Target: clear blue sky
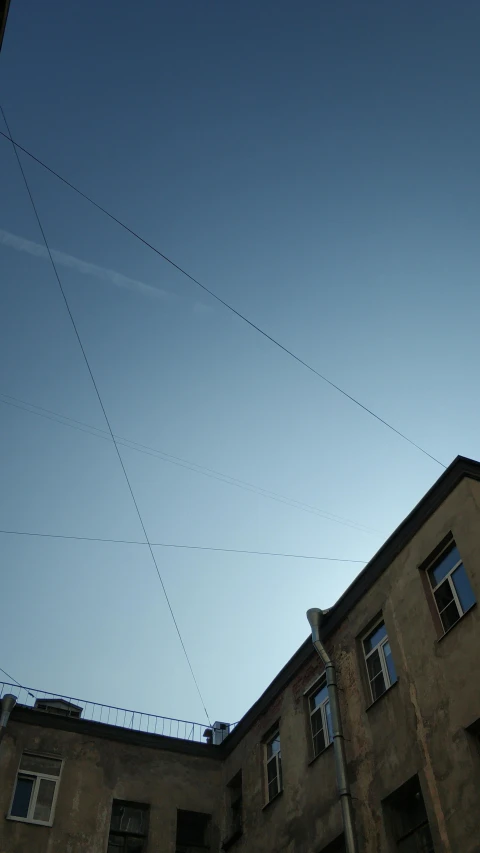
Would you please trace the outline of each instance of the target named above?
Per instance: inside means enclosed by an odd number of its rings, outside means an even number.
[[[0,65],[2,101],[15,138],[115,213],[266,330],[447,464],[459,453],[479,458],[480,114],[478,108],[480,6],[471,2],[203,2],[145,3],[12,0]],[[61,254],[59,268],[115,432],[347,518],[380,532],[359,531],[125,448],[122,453],[152,541],[368,559],[443,470],[286,356],[30,161],[23,159],[51,246]],[[193,720],[204,716],[146,547],[1,536],[0,666],[33,687]],[[308,634],[305,609],[333,604],[358,571],[359,565],[155,548],[158,561],[212,719],[238,720]],[[103,428],[104,422],[51,270],[38,247],[42,242],[9,143],[0,138],[0,391]],[[108,442],[1,403],[1,528],[140,540],[141,532],[114,450]]]

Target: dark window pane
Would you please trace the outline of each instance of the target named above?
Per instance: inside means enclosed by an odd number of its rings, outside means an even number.
[[[110,833],[107,853],[119,853],[124,851],[125,847],[125,839],[121,836],[116,836]]]
[[[392,655],[391,652],[390,645],[388,642],[384,644],[383,649],[385,655],[385,659],[390,681],[390,684],[394,684],[397,680],[397,677]]]
[[[468,610],[475,602],[475,598],[463,565],[463,564],[453,572],[452,577],[457,594],[464,612]]]
[[[374,701],[378,698],[385,692],[386,688],[384,676],[382,672],[374,678],[371,682],[372,697]]]
[[[17,779],[16,787],[10,814],[13,816],[26,818],[28,814],[28,810],[34,782],[33,778],[19,775]]]
[[[460,555],[456,546],[454,546],[447,554],[443,556],[439,563],[428,572],[433,586],[436,586],[445,576],[461,559]]]
[[[367,655],[382,639],[386,637],[386,629],[384,623],[380,623],[364,641],[364,647]]]
[[[269,800],[273,799],[278,793],[279,792],[278,781],[276,777],[275,779],[268,783],[268,794]]]
[[[454,599],[452,588],[448,579],[446,579],[437,589],[434,594],[437,604],[439,611],[440,612],[451,603]]]
[[[440,614],[443,626],[445,632],[449,630],[459,619],[461,614],[459,614],[458,608],[455,602],[452,602],[448,607],[443,610],[441,614]]]
[[[129,853],[141,853],[144,849],[144,839],[139,838],[135,838],[129,837],[131,838],[127,838],[126,850]]]
[[[277,760],[273,759],[267,763],[267,778],[269,782],[276,778],[278,774],[277,773]]]
[[[322,716],[321,709],[319,709],[311,716],[312,732],[315,736],[319,731],[323,729],[323,721]]]
[[[278,763],[278,779],[279,789],[282,790],[283,788],[282,764],[281,755],[279,754],[277,759]]]
[[[176,841],[178,846],[195,847],[203,847],[207,844],[206,834],[211,815],[197,812],[177,810],[177,826]]]
[[[315,756],[324,750],[326,745],[325,740],[324,732],[322,728],[316,733],[313,738],[314,752]]]
[[[377,648],[367,659],[367,667],[370,680],[376,677],[382,670],[379,651]]]
[[[58,759],[55,759],[39,755],[24,753],[22,756],[20,767],[21,770],[54,776],[59,776],[62,762]]]
[[[55,781],[46,779],[41,779],[39,785],[33,817],[36,820],[48,822],[50,819],[51,810],[55,791],[56,783]]]

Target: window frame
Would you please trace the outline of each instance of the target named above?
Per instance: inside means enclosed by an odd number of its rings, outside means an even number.
[[[330,701],[327,682],[325,673],[323,674],[308,691],[306,697],[308,704],[309,726],[311,742],[312,756],[312,760],[322,754],[333,742],[333,733],[331,737],[328,723],[327,710],[327,706],[330,706]],[[315,748],[315,736],[313,728],[313,719],[314,715],[320,713],[325,744],[323,748],[317,752]],[[313,698],[326,687],[327,689],[327,696],[320,704],[312,710],[311,703]]]
[[[149,819],[150,806],[148,803],[112,798],[111,808],[110,825],[107,842],[107,852],[110,845],[111,836],[123,839],[123,849],[122,853],[127,850],[127,842],[129,838],[139,839],[143,841],[144,850],[146,850],[146,845],[148,841]],[[133,831],[118,829],[112,829],[112,820],[114,803],[128,808],[140,810],[144,812],[146,816],[145,821],[145,831],[141,833]]]
[[[264,742],[264,766],[266,793],[266,805],[270,803],[283,792],[283,775],[281,749],[281,743],[280,728],[278,724],[267,736]],[[269,783],[268,772],[268,766],[275,761],[276,774],[274,778],[277,780],[277,790],[275,794],[270,797],[270,785],[273,779]],[[268,747],[278,738],[280,747],[272,756],[268,757]]]
[[[372,704],[379,700],[398,680],[398,675],[394,681],[391,680],[386,660],[384,647],[387,643],[390,647],[390,652],[392,655],[389,635],[383,615],[380,615],[363,634],[361,638],[361,645],[365,666],[366,676],[371,702]],[[378,652],[381,669],[385,685],[385,689],[382,693],[375,697],[373,693],[372,682],[379,673],[371,680],[368,668],[368,660],[377,650]],[[385,636],[367,653],[365,647],[366,640],[382,625],[385,627]]]
[[[464,562],[459,550],[458,546],[454,538],[449,538],[440,552],[436,554],[434,558],[424,564],[424,569],[428,582],[428,587],[432,597],[436,615],[438,616],[440,628],[443,636],[457,624],[465,614],[469,612],[476,603],[475,597],[472,604],[465,610],[463,609],[452,575],[456,571],[462,566],[468,581],[473,597],[474,593],[469,578],[466,572]],[[442,613],[450,606],[451,601],[440,611],[435,593],[444,583],[447,583],[452,594],[452,599],[455,603],[457,610],[458,618],[449,627],[445,627],[442,617]],[[459,559],[438,583],[436,583],[433,573],[455,548],[457,550]]]
[[[10,820],[31,824],[45,826],[52,826],[54,821],[56,805],[64,763],[64,759],[57,755],[45,753],[39,753],[29,750],[24,750],[21,755],[17,770],[13,789],[8,811],[6,817]],[[55,787],[50,810],[50,816],[48,821],[38,820],[33,817],[37,803],[41,780],[51,781],[55,783]],[[25,777],[33,779],[33,784],[26,818],[12,814],[11,811],[13,806],[19,778],[25,778]],[[60,769],[58,775],[54,775],[21,769],[22,760],[25,755],[40,758],[55,760],[60,762]]]

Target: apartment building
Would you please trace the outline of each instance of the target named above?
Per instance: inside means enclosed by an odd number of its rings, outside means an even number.
[[[236,726],[198,724],[173,720],[2,685],[2,695],[17,693],[17,702],[0,733],[0,852],[6,853],[199,853],[203,850],[248,853],[341,853],[345,848],[332,745],[332,715],[323,665],[308,638]],[[324,617],[321,638],[335,665],[359,853],[478,853],[480,849],[480,666],[480,617],[476,603],[480,597],[480,463],[458,456]],[[321,604],[321,583],[312,593],[312,605]]]

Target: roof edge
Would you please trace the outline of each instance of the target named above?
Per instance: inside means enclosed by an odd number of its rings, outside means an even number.
[[[393,532],[347,588],[334,605],[326,612],[323,630],[325,638],[331,635],[348,613],[370,588],[461,481],[466,478],[480,481],[480,463],[472,459],[458,455],[434,483],[412,510]],[[245,734],[292,679],[298,670],[314,653],[310,636],[304,642],[275,677],[260,697],[244,715],[222,744],[222,751],[229,754]]]

